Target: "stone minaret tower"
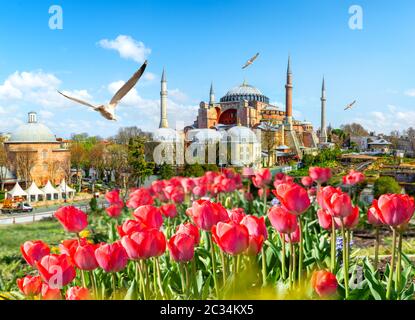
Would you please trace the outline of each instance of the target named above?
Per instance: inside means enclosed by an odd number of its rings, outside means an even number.
[[[287,77],[287,81],[285,86],[286,90],[286,117],[285,121],[288,126],[289,129],[293,128],[292,127],[292,87],[293,89],[292,82],[292,74],[290,61],[290,57],[288,58]]]
[[[209,105],[213,105],[215,102],[215,95],[213,87],[213,83],[211,83],[210,91],[209,100]]]
[[[163,71],[161,81],[160,103],[161,114],[161,118],[159,128],[168,128],[167,113],[167,94],[168,96],[167,87],[167,82],[164,68]]]
[[[320,134],[320,138],[319,136],[320,143],[327,143],[327,137],[326,118],[326,98],[325,81],[323,76],[322,88],[321,103],[321,121]]]

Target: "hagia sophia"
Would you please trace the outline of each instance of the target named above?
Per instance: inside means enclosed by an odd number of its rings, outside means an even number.
[[[253,130],[261,130],[261,146],[258,151],[254,148],[240,152],[248,152],[253,153],[257,164],[266,158],[273,164],[285,163],[291,160],[300,160],[304,154],[316,152],[318,148],[324,147],[327,143],[325,112],[325,84],[323,79],[321,98],[321,128],[318,136],[310,122],[293,119],[293,76],[289,58],[288,63],[285,90],[285,111],[269,102],[269,98],[258,89],[244,81],[241,85],[231,89],[217,102],[212,84],[208,102],[202,101],[199,106],[198,113],[194,123],[184,128],[184,133],[196,137],[207,137],[211,138],[225,131],[232,136],[241,136],[246,128]],[[162,133],[168,133],[167,110],[167,81],[164,71],[161,82],[161,115],[160,128],[157,134],[159,139]],[[269,140],[272,140],[272,148],[270,148]]]

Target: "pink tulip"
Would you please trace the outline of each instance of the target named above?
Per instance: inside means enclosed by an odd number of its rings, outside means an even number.
[[[232,223],[228,223],[220,222],[212,227],[212,235],[215,242],[225,253],[232,255],[237,255],[247,250],[249,245],[249,234],[248,230],[245,226]]]
[[[274,206],[269,210],[268,217],[272,225],[277,231],[281,233],[288,234],[293,233],[296,229],[298,224],[296,215],[290,213],[285,207],[281,206]]]
[[[291,213],[296,215],[300,215],[307,211],[311,204],[307,191],[303,188],[296,184],[293,183],[289,184],[282,184],[278,185],[276,190],[273,190],[274,195],[275,195],[283,206]]]

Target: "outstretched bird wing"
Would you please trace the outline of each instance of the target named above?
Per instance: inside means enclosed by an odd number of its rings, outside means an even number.
[[[250,65],[256,60],[259,55],[259,53],[256,53],[256,55],[249,59],[246,63],[242,68],[243,69],[244,69]]]
[[[136,73],[121,87],[111,100],[109,105],[111,105],[115,107],[119,102],[136,84],[143,74],[147,66],[147,61],[144,62],[144,63]]]
[[[98,108],[97,107],[87,102],[74,97],[71,97],[57,90],[57,92],[66,98],[76,102],[83,105],[90,107],[94,109]]]
[[[352,108],[352,107],[356,102],[356,100],[346,106],[344,110],[347,110]]]

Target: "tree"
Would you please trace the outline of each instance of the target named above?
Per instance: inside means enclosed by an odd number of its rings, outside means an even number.
[[[158,169],[158,174],[162,180],[167,180],[173,177],[175,173],[175,172],[171,165],[166,163],[164,163],[160,165]]]
[[[132,177],[135,181],[137,186],[141,186],[144,181],[148,177],[153,174],[155,165],[153,162],[147,162],[146,159],[145,149],[145,145],[148,139],[144,137],[136,137],[131,139],[130,140],[128,146],[128,162],[131,167]]]
[[[4,191],[5,180],[7,175],[8,169],[8,160],[6,151],[3,142],[0,142],[0,175],[1,191]]]
[[[128,147],[124,145],[115,144],[111,144],[107,146],[105,154],[104,159],[105,170],[111,175],[112,173],[114,176],[116,185],[120,186],[124,185],[128,182],[125,180],[126,174],[131,173],[131,168],[128,162]]]
[[[386,176],[382,177],[381,177],[375,181],[374,186],[374,197],[378,199],[381,195],[389,193],[400,193],[402,189],[401,187],[398,183],[393,177]]]
[[[340,127],[345,133],[346,134],[352,136],[365,136],[369,135],[368,131],[360,124],[356,123],[351,123],[353,124],[347,124],[343,125]]]
[[[83,144],[79,142],[73,142],[70,146],[71,161],[72,165],[76,170],[77,179],[78,191],[79,193],[81,190],[82,172],[81,170],[85,160],[86,156],[86,150]]]
[[[61,165],[61,161],[57,160],[50,160],[47,162],[48,172],[48,176],[49,176],[52,183],[54,183],[58,174],[62,167]]]
[[[16,159],[16,168],[17,174],[20,179],[24,180],[26,188],[28,185],[30,181],[31,183],[31,172],[36,163],[36,151],[35,151],[28,149],[23,149],[18,151],[17,150]]]
[[[128,145],[131,139],[133,139],[137,137],[150,137],[150,134],[142,131],[142,130],[135,126],[131,126],[133,127],[128,127],[120,128],[118,132],[113,138],[114,141],[119,144]]]

